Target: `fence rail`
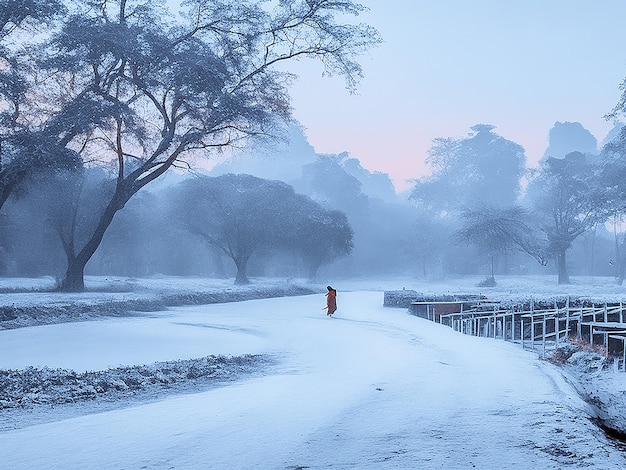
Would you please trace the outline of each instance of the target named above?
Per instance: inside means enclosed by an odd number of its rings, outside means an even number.
[[[535,310],[532,304],[528,310],[518,311],[513,308],[504,308],[496,303],[458,301],[454,302],[413,302],[411,306],[420,309],[418,315],[433,321],[446,325],[459,332],[475,336],[501,339],[518,343],[525,349],[531,349],[544,355],[558,347],[572,337],[594,344],[603,345],[605,355],[614,355],[618,370],[626,371],[626,306],[623,302],[612,304],[585,306],[570,306],[569,298],[565,305],[552,308]]]

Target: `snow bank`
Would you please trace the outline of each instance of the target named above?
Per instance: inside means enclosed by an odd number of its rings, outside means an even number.
[[[616,369],[612,360],[598,353],[587,351],[576,351],[566,362],[565,371],[571,378],[581,396],[593,409],[599,424],[611,435],[626,441],[626,373]]]

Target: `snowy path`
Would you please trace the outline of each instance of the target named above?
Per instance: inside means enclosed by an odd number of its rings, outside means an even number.
[[[322,295],[173,309],[165,315],[152,318],[112,320],[5,331],[0,336],[0,368],[19,367],[19,363],[91,369],[118,365],[219,354],[266,353],[280,357],[280,364],[267,376],[249,379],[209,391],[165,399],[160,402],[84,416],[0,433],[1,468],[20,469],[169,469],[264,469],[329,468],[340,469],[529,468],[554,469],[567,467],[605,469],[626,468],[626,459],[586,417],[586,407],[554,367],[511,343],[459,335],[445,327],[407,315],[404,310],[382,308],[382,293],[340,293],[338,318],[325,318]]]

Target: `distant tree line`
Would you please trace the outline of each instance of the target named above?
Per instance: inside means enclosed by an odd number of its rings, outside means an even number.
[[[514,204],[498,204],[506,198],[479,199],[476,192],[470,202],[455,206],[445,200],[429,202],[428,207],[415,198],[413,204],[385,202],[364,192],[360,174],[350,175],[343,156],[320,156],[312,163],[304,165],[299,179],[287,184],[241,174],[216,177],[190,175],[153,191],[142,191],[118,213],[88,265],[87,273],[102,275],[147,276],[158,274],[234,277],[239,284],[251,276],[310,277],[382,275],[388,276],[411,274],[424,279],[450,275],[558,273],[557,243],[559,231],[571,239],[566,266],[578,274],[618,275],[620,259],[616,254],[615,234],[609,232],[606,224],[587,225],[589,218],[575,217],[576,225],[563,225],[567,214],[583,210],[579,199],[591,195],[588,186],[565,177],[575,167],[580,178],[614,177],[615,172],[591,170],[586,158],[575,152],[563,159],[546,159],[543,165],[531,174],[524,170],[519,178],[529,180],[523,193],[520,188]],[[89,226],[90,211],[72,209],[98,207],[98,195],[110,185],[105,168],[89,168],[79,175],[66,169],[44,177],[19,198],[11,198],[1,213],[0,238],[0,271],[6,275],[52,275],[62,277],[69,226],[79,242],[83,236],[80,226]],[[557,214],[551,202],[560,202],[560,223],[552,230],[552,214]],[[484,184],[497,184],[500,180],[484,170]],[[484,139],[488,146],[503,139],[487,129],[494,139]],[[614,220],[610,213],[602,212],[604,220]],[[587,156],[594,162],[604,161],[598,156]],[[502,190],[511,191],[511,185],[502,185]],[[428,184],[435,185],[436,172]],[[618,236],[620,250],[624,240]]]
[[[464,242],[475,247],[478,255],[487,257],[490,265],[490,281],[494,283],[494,260],[516,250],[531,256],[542,266],[555,263],[559,283],[570,283],[567,254],[582,236],[591,232],[594,238],[597,231],[607,232],[606,225],[612,221],[622,221],[626,199],[623,182],[625,175],[626,132],[622,132],[605,146],[599,154],[574,151],[560,157],[544,156],[536,170],[526,171],[523,148],[493,133],[493,126],[478,125],[471,128],[475,132],[469,137],[458,139],[437,139],[433,144],[429,161],[434,169],[432,176],[416,181],[410,197],[427,211],[427,217],[438,219],[458,218],[460,222],[454,232],[456,242]],[[605,268],[609,263],[619,282],[623,281],[626,263],[624,237],[619,242],[617,229],[614,234],[616,243],[614,255],[605,255]],[[525,191],[521,192],[521,183],[525,179],[526,185]]]

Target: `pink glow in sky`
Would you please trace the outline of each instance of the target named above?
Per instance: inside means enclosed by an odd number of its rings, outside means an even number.
[[[377,28],[386,42],[361,59],[366,76],[355,95],[349,95],[339,77],[322,77],[322,66],[309,60],[290,64],[288,69],[301,76],[292,88],[294,116],[305,127],[307,137],[318,153],[348,152],[370,170],[388,173],[399,191],[409,188],[408,180],[429,173],[425,160],[434,137],[465,137],[475,123],[496,125],[495,133],[524,146],[529,166],[534,167],[548,145],[548,133],[556,121],[578,121],[601,142],[613,125],[602,117],[612,110],[620,98],[619,86],[626,76],[626,0],[355,0],[371,9],[358,19]],[[180,0],[166,0],[175,11]]]
[[[294,115],[305,127],[308,139],[318,153],[336,153],[347,151],[367,168],[388,173],[399,191],[409,188],[407,180],[427,173],[425,157],[433,139],[437,137],[464,137],[475,123],[496,125],[495,132],[525,147],[529,167],[534,166],[548,146],[547,135],[556,121],[579,121],[601,142],[613,125],[602,117],[616,105],[620,95],[619,86],[626,75],[626,29],[622,26],[626,13],[626,3],[622,0],[585,1],[581,0],[527,0],[521,1],[473,0],[361,0],[371,10],[360,18],[380,30],[385,43],[361,59],[366,75],[356,95],[349,95],[340,78],[321,77],[322,67],[310,62],[297,63],[294,71],[301,76],[292,89]]]

